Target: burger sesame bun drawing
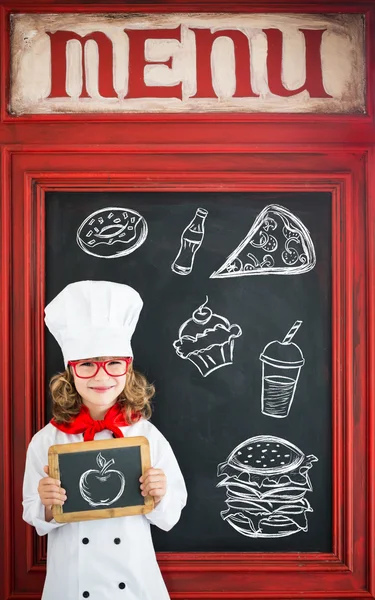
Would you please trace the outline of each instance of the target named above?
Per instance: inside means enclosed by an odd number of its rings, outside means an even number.
[[[144,242],[147,236],[148,230],[147,224],[144,218],[137,212],[131,209],[114,207],[99,210],[89,215],[80,226],[77,232],[77,242],[80,248],[85,252],[96,257],[109,259],[124,256],[133,252]]]
[[[226,461],[218,465],[218,476],[224,478],[216,487],[226,487],[227,491],[226,503],[228,508],[221,512],[221,517],[237,531],[243,535],[255,538],[268,538],[285,537],[308,529],[307,513],[313,511],[305,496],[306,492],[313,491],[308,472],[318,459],[313,455],[306,456],[299,448],[287,441],[273,436],[257,436],[247,440],[235,448]]]

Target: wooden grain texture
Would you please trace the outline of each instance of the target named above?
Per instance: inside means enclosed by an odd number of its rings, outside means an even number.
[[[151,467],[149,441],[143,436],[136,436],[124,438],[99,440],[93,441],[54,445],[49,448],[48,455],[49,473],[52,478],[59,480],[61,479],[59,463],[59,459],[60,455],[121,448],[134,447],[140,448],[142,474]],[[64,513],[64,506],[58,505],[52,505],[52,512],[54,519],[58,522],[64,523],[98,519],[147,514],[154,508],[154,499],[150,496],[145,496],[143,504],[123,507],[99,509]]]

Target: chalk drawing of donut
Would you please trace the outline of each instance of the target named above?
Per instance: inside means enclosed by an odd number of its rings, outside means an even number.
[[[139,213],[132,209],[113,207],[107,207],[99,210],[89,215],[83,222],[78,229],[76,239],[79,246],[83,251],[95,257],[108,259],[122,257],[135,251],[138,247],[142,245],[146,238],[148,233],[148,227],[144,218]]]

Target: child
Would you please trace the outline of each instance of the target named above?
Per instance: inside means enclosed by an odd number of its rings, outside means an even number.
[[[23,519],[34,527],[39,535],[48,534],[47,571],[42,600],[77,600],[84,597],[93,600],[165,600],[169,597],[157,563],[151,537],[150,522],[167,531],[177,523],[186,501],[186,488],[178,464],[170,446],[163,436],[148,420],[151,414],[150,402],[154,389],[143,376],[133,370],[131,360],[133,355],[130,342],[143,304],[139,294],[129,286],[103,281],[80,281],[67,286],[45,309],[45,323],[62,348],[66,370],[52,378],[50,386],[53,402],[53,419],[31,439],[27,454],[23,491]],[[140,480],[141,494],[154,496],[155,507],[149,514],[60,524],[52,518],[51,505],[65,503],[66,493],[60,482],[48,476],[48,448],[55,444],[92,440],[115,437],[146,436],[150,444],[152,466]]]

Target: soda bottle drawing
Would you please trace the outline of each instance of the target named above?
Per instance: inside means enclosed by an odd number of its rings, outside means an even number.
[[[184,230],[181,236],[181,242],[179,251],[171,267],[176,274],[183,275],[188,275],[192,271],[195,255],[202,243],[204,236],[204,225],[208,212],[206,209],[198,208],[193,219]]]

